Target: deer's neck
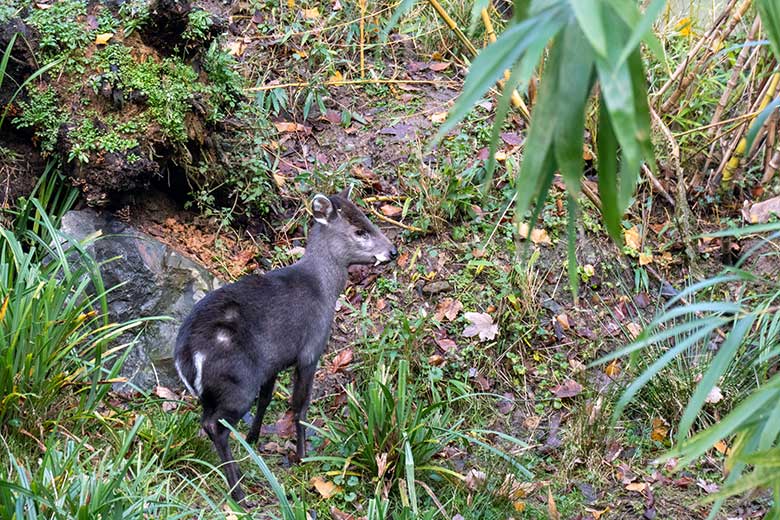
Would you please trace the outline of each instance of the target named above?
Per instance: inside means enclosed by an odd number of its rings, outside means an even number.
[[[348,278],[348,266],[334,254],[327,239],[319,229],[319,225],[315,225],[311,230],[304,255],[299,262],[300,266],[313,273],[319,281],[323,293],[331,300],[334,305],[339,296],[344,289]]]

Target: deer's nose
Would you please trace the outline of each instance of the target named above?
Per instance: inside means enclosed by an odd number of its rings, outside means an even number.
[[[396,259],[398,255],[398,251],[396,247],[392,245],[392,249],[390,251],[390,258],[391,260]]]

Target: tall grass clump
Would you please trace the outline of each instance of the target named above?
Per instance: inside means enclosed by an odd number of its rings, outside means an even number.
[[[775,276],[758,275],[747,263],[758,254],[776,256],[780,225],[770,224],[718,233],[714,236],[732,236],[771,230],[776,232],[760,241],[735,266],[727,268],[719,275],[694,284],[671,300],[633,343],[603,358],[600,362],[625,357],[642,371],[626,388],[615,409],[616,419],[630,403],[643,400],[643,390],[663,379],[664,370],[675,364],[688,363],[696,375],[690,394],[679,397],[684,405],[674,437],[675,445],[665,458],[677,457],[680,469],[692,463],[720,442],[725,442],[728,447],[725,464],[728,475],[721,491],[707,496],[706,501],[715,502],[710,518],[714,517],[725,498],[755,489],[769,488],[774,494],[774,505],[767,518],[780,517],[780,394],[780,334],[780,315],[777,311],[780,300],[780,283]],[[712,294],[733,294],[725,301],[713,300]],[[708,417],[715,408],[720,416],[717,421]]]
[[[14,213],[12,227],[0,229],[0,424],[14,428],[54,417],[72,403],[67,397],[78,398],[78,413],[89,414],[110,388],[106,382],[117,376],[122,363],[117,363],[123,347],[111,345],[111,341],[144,320],[136,320],[123,324],[111,323],[108,317],[106,295],[109,290],[102,283],[99,266],[85,250],[86,243],[80,243],[62,235],[55,223],[60,215],[53,219],[37,198],[23,202],[19,210]]]

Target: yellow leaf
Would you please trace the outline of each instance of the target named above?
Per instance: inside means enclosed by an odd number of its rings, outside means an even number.
[[[609,507],[604,508],[606,509],[600,510],[596,510],[588,508],[585,508],[586,511],[590,513],[593,517],[594,520],[600,520],[600,518],[608,512],[611,511]]]
[[[275,183],[279,188],[283,187],[286,181],[285,177],[276,173],[273,173],[273,178]]]
[[[0,307],[0,320],[1,322],[4,318],[6,314],[9,301],[10,297],[10,292],[6,297],[2,305],[2,307]]]
[[[315,7],[316,8],[304,9],[302,11],[303,15],[305,19],[315,20],[319,18],[320,17],[319,10]]]
[[[528,224],[524,222],[521,222],[518,226],[517,232],[520,237],[524,239],[528,238],[529,233],[530,229]]]
[[[341,82],[344,80],[343,76],[341,72],[337,70],[330,78],[331,83],[332,82]]]
[[[322,477],[313,477],[310,482],[311,484],[324,499],[328,499],[342,491],[342,489],[338,486],[332,482],[324,480]]]
[[[613,378],[619,375],[621,370],[617,359],[615,359],[605,367],[604,371],[607,376]]]
[[[661,418],[653,418],[653,429],[651,433],[651,439],[656,441],[663,442],[667,437],[669,429],[665,421]]]
[[[294,9],[295,5],[295,0],[287,0],[287,5],[289,9]]]
[[[635,224],[630,229],[624,230],[624,239],[627,246],[632,249],[638,251],[640,248],[640,236],[638,228]]]
[[[642,266],[647,265],[652,263],[654,258],[652,254],[650,253],[640,253],[639,256],[639,262],[640,266]]]
[[[113,33],[101,33],[96,36],[95,40],[95,44],[100,45],[106,45],[108,42],[114,35]]]
[[[722,454],[726,454],[728,450],[728,445],[722,440],[714,444],[714,448],[719,452]]]
[[[675,29],[680,36],[690,36],[692,33],[692,21],[690,17],[684,17],[675,25]]]
[[[505,161],[507,157],[507,155],[505,152],[501,151],[497,151],[495,154],[495,160],[501,162]]]
[[[517,501],[513,503],[513,507],[516,512],[522,512],[525,510],[526,506],[525,502],[521,501]]]
[[[304,132],[305,130],[304,125],[296,123],[290,122],[275,122],[274,125],[279,132]]]

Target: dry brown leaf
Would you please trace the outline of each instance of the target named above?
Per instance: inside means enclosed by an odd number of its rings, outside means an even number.
[[[519,236],[523,239],[527,239],[529,234],[530,228],[528,224],[524,222],[521,222],[518,226],[517,232]]]
[[[429,63],[428,68],[433,71],[438,72],[442,71],[446,69],[450,66],[450,62],[435,62],[430,64]]]
[[[389,204],[385,204],[380,207],[380,211],[387,217],[396,217],[401,215],[404,210],[400,207]]]
[[[582,385],[577,382],[570,379],[555,387],[551,390],[554,395],[559,398],[567,398],[576,396],[580,394],[583,390]]]
[[[719,441],[714,444],[714,448],[720,453],[725,455],[728,450],[728,446],[725,441],[721,440],[722,441]]]
[[[274,125],[278,131],[283,133],[292,132],[305,132],[306,128],[304,125],[296,123],[290,122],[275,122]]]
[[[626,485],[625,488],[627,491],[643,492],[648,488],[648,484],[644,482],[633,482]]]
[[[302,9],[302,13],[304,17],[304,18],[312,20],[317,20],[320,16],[319,10],[316,8],[311,8],[309,9]]]
[[[178,396],[174,392],[168,388],[163,386],[155,386],[155,395],[165,400],[162,404],[162,408],[164,412],[169,412],[177,408],[178,404],[177,402],[172,402],[178,400]]]
[[[396,261],[396,265],[401,268],[405,268],[408,263],[409,259],[409,252],[405,252],[407,251],[401,253]]]
[[[641,252],[639,255],[639,265],[642,266],[648,265],[652,263],[654,259],[653,255],[654,254]]]
[[[628,322],[630,323],[626,324],[626,328],[630,335],[632,339],[634,339],[639,336],[639,335],[642,331],[642,329],[640,325],[634,322]]]
[[[466,327],[462,334],[465,337],[479,336],[479,340],[484,342],[494,339],[498,333],[498,325],[493,323],[492,317],[488,314],[484,313],[468,312],[463,315],[471,324]]]
[[[332,82],[341,82],[344,80],[343,76],[341,72],[337,70],[329,79]]]
[[[444,365],[445,361],[444,357],[438,354],[434,354],[430,356],[428,360],[430,365],[435,366],[439,366]]]
[[[565,312],[555,316],[556,323],[557,322],[563,330],[568,330],[571,328],[568,317]]]
[[[487,477],[485,473],[472,467],[467,474],[464,481],[468,489],[474,491],[481,487],[485,482]]]
[[[112,33],[103,33],[96,35],[95,42],[96,45],[107,45],[108,41],[115,35]]]
[[[336,354],[333,359],[331,363],[330,369],[333,374],[341,370],[347,366],[351,363],[354,357],[353,352],[351,348],[345,348]]]
[[[311,479],[310,483],[324,499],[328,499],[342,491],[341,488],[332,482],[331,481],[327,481],[321,477],[317,476]]]
[[[669,429],[664,419],[660,418],[653,418],[653,428],[651,434],[651,439],[657,441],[662,442],[666,439],[668,435]]]
[[[600,510],[596,510],[588,508],[584,509],[593,516],[593,520],[600,520],[601,517],[610,511],[609,507],[604,508],[606,509]]]
[[[539,244],[546,245],[552,245],[552,242],[546,230],[537,228],[534,228],[530,233],[530,239],[532,243],[539,245]]]
[[[624,231],[624,240],[627,246],[632,249],[639,251],[640,249],[640,235],[638,227],[635,225],[630,228]]]
[[[455,320],[460,312],[463,308],[463,304],[459,300],[451,298],[444,298],[438,304],[435,311],[434,316],[437,321],[442,322],[446,317],[449,322]]]
[[[524,501],[515,501],[517,502],[513,502],[513,507],[516,512],[522,512],[526,509],[526,505]]]
[[[331,514],[332,520],[356,520],[354,515],[344,512],[340,510],[334,506],[331,506],[330,512]]]
[[[557,509],[557,506],[551,491],[551,487],[548,487],[548,518],[551,520],[560,520],[560,515]]]
[[[286,182],[286,178],[282,175],[275,173],[273,173],[273,179],[276,185],[280,188],[284,186]]]
[[[246,49],[248,45],[241,39],[237,39],[232,41],[227,44],[227,50],[229,55],[236,57],[242,56]]]

